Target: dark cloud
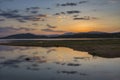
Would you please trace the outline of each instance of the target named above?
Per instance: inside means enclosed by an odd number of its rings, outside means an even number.
[[[74,10],[72,11],[67,11],[68,14],[71,14],[80,13],[80,11]]]
[[[59,16],[59,15],[72,14],[77,14],[82,12],[77,10],[71,10],[73,11],[68,11],[64,12],[56,13],[53,15]]]
[[[95,20],[99,18],[95,17],[85,16],[83,17],[76,17],[72,19],[74,20]]]
[[[80,1],[79,4],[83,4],[89,2],[87,1]]]
[[[65,15],[67,13],[63,12],[59,12],[61,13],[56,13],[53,15]]]
[[[39,7],[29,7],[31,8],[26,8],[26,11],[38,10],[41,8]]]
[[[78,17],[80,15],[73,15],[73,17]]]
[[[56,26],[53,26],[49,24],[45,25],[49,28],[56,28]]]
[[[41,31],[50,32],[64,32],[66,31],[56,30],[55,30],[47,28],[45,29],[41,29]]]
[[[2,9],[0,9],[0,13],[6,13],[4,12],[10,13],[14,13],[12,14],[16,13],[19,13],[19,10],[15,9],[15,10],[8,9],[5,11]]]
[[[37,11],[31,11],[31,13],[35,14],[39,12]]]
[[[62,15],[60,13],[56,13],[53,15]]]
[[[0,13],[0,16],[7,18],[16,18],[23,17],[21,15],[11,12],[7,11],[9,12],[4,12]]]
[[[46,16],[41,14],[39,15],[30,15],[17,17],[17,18],[22,20],[25,21],[40,21],[41,18]]]
[[[91,20],[88,18],[82,17],[80,18],[74,18],[74,20]]]
[[[87,3],[89,1],[82,1],[78,2],[69,2],[61,4],[59,3],[58,2],[57,6],[78,6],[76,5]]]
[[[40,8],[41,7],[29,7],[31,8],[26,8],[25,11],[28,12],[32,13],[33,14],[37,14],[39,12]]]
[[[18,10],[10,10],[9,13],[18,13],[20,11]]]
[[[33,21],[44,21],[44,17],[45,18],[48,16],[44,14],[36,14],[38,15],[32,15],[24,16],[20,17],[24,20]]]
[[[49,10],[50,9],[52,8],[45,8]]]
[[[41,14],[37,15],[37,17],[46,17],[48,16],[44,14]]]
[[[33,15],[29,14],[25,15],[17,13],[20,11],[16,10],[12,10],[10,11],[2,11],[0,14],[0,16],[4,17],[8,19],[15,19],[20,22],[31,21],[43,21],[43,18],[46,18],[48,16],[44,14],[37,14]],[[35,12],[34,11],[34,13],[35,13]]]
[[[78,4],[76,3],[67,3],[69,2],[62,4],[57,4],[57,6],[76,6]]]
[[[67,14],[65,12],[61,12],[61,14]]]
[[[26,21],[22,19],[15,19],[18,21],[22,23],[26,23]]]
[[[18,30],[22,30],[29,31],[36,30],[31,28],[20,27],[20,28],[15,29]]]
[[[40,7],[31,7],[31,9],[40,9]]]

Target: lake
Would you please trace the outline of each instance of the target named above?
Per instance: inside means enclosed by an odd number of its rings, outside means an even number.
[[[13,46],[2,46],[1,44],[0,49],[0,80],[120,80],[120,58],[104,58],[92,55],[87,52],[81,51],[77,51],[67,47],[31,47]]]

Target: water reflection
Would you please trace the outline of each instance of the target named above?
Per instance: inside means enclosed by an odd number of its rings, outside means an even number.
[[[25,79],[34,80],[68,80],[66,79],[75,80],[89,80],[87,79],[94,80],[102,80],[100,79],[107,80],[119,80],[120,78],[120,68],[119,70],[120,64],[120,58],[109,59],[98,57],[94,57],[86,52],[78,51],[65,47],[22,47],[4,46],[0,46],[0,79],[5,80],[27,80]]]

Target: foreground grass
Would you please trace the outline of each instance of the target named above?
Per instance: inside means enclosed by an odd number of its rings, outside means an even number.
[[[55,40],[51,41],[43,40],[20,40],[12,41],[8,43],[0,43],[0,45],[4,45],[17,46],[28,46],[33,47],[33,46],[37,47],[41,46],[39,47],[67,47],[71,48],[75,50],[82,51],[86,51],[90,54],[94,56],[97,56],[109,58],[120,57],[120,39],[107,39],[109,40],[105,39],[107,40]]]

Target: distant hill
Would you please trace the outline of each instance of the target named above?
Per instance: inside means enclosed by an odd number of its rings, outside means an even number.
[[[99,32],[89,32],[85,33],[77,33],[70,35],[61,35],[57,37],[59,38],[120,38],[120,32],[113,33]]]
[[[5,37],[1,38],[4,39],[31,39],[42,38],[46,38],[46,36],[42,35],[37,35],[29,33],[24,33],[22,34],[18,34],[12,35]]]
[[[89,32],[77,33],[65,33],[61,35],[48,35],[50,36],[46,35],[37,35],[29,33],[18,34],[12,35],[5,37],[0,38],[3,39],[34,39],[47,38],[120,38],[120,32],[113,33],[109,33],[103,32],[91,31],[93,32]]]
[[[104,34],[108,32],[103,32],[95,31],[86,32],[89,34]]]

